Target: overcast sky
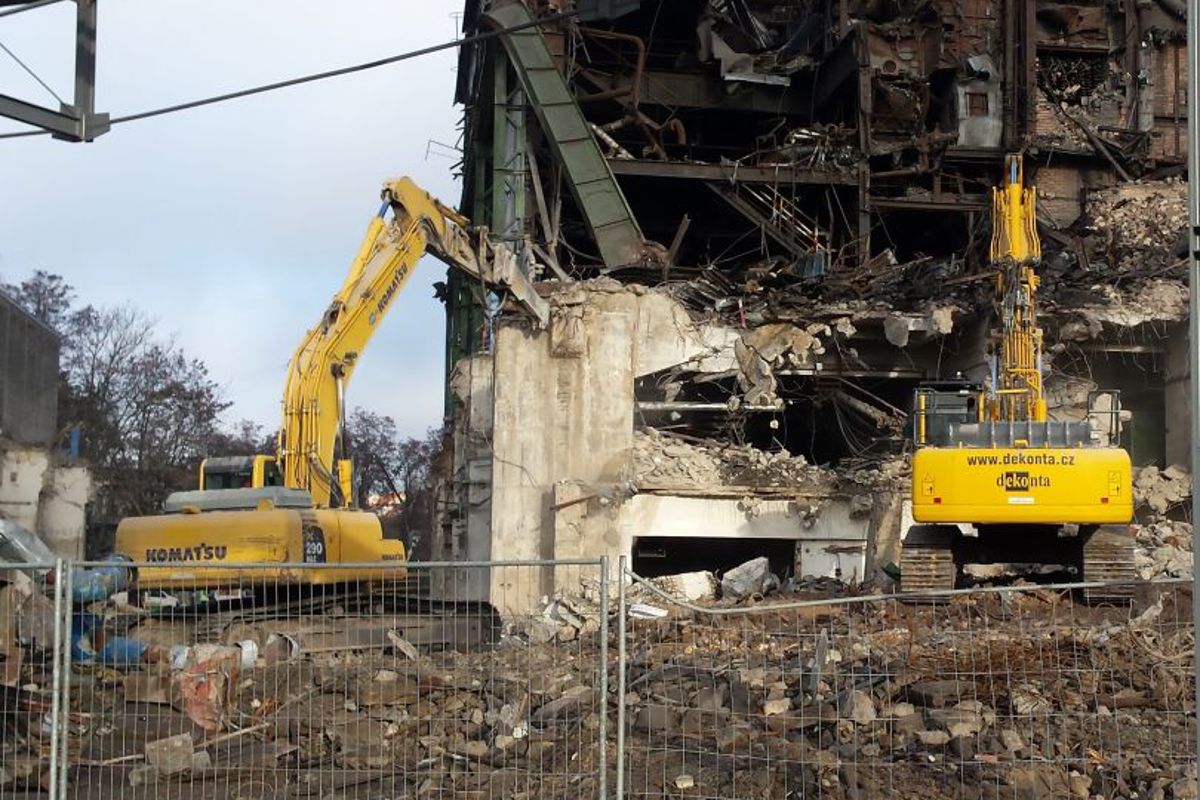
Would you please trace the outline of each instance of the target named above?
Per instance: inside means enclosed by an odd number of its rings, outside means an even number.
[[[399,64],[172,115],[120,125],[88,145],[36,137],[0,141],[0,279],[15,282],[38,268],[62,274],[85,302],[104,305],[131,302],[152,316],[191,355],[204,359],[234,404],[226,419],[251,418],[273,428],[277,423],[284,368],[302,333],[313,325],[340,283],[377,205],[380,185],[389,176],[408,174],[452,206],[458,203],[457,154],[433,142],[456,145],[459,108],[452,106],[456,51],[450,50]],[[457,29],[461,0],[357,0],[350,4],[303,0],[99,0],[97,109],[116,116],[387,56],[452,39]],[[441,304],[432,297],[432,282],[444,279],[444,267],[427,257],[369,347],[350,387],[350,402],[395,417],[403,433],[416,435],[441,422],[444,319]],[[0,39],[66,99],[73,90],[74,3],[63,3],[0,19]],[[0,92],[56,108],[57,102],[0,50]],[[20,129],[18,124],[0,119],[0,133]]]

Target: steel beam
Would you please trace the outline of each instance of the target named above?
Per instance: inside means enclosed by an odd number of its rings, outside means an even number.
[[[708,108],[730,111],[758,112],[772,115],[793,114],[806,118],[811,117],[812,103],[811,85],[806,79],[794,80],[791,87],[780,87],[746,84],[739,85],[736,91],[730,91],[730,84],[708,74],[685,72],[647,71],[643,74],[639,96],[643,104],[655,104],[675,108]]]
[[[606,267],[612,269],[644,261],[647,250],[643,235],[580,109],[568,87],[540,31],[532,26],[500,37],[542,129],[565,173],[569,184]],[[529,9],[520,3],[489,9],[484,18],[492,28],[503,29],[529,24],[532,20]]]
[[[853,186],[857,184],[857,171],[853,168],[846,170],[815,170],[789,165],[762,167],[633,159],[609,158],[608,165],[614,175],[623,176],[685,179],[711,181],[735,181],[741,183],[834,185]]]
[[[1188,327],[1189,349],[1189,382],[1192,485],[1192,510],[1200,508],[1200,421],[1196,418],[1200,408],[1200,118],[1200,0],[1187,0],[1187,52],[1188,74],[1187,90],[1188,156],[1189,262],[1189,310]],[[1193,585],[1193,620],[1200,620],[1200,573],[1194,570]],[[1200,636],[1195,636],[1193,672],[1200,671]],[[1200,755],[1200,727],[1198,729],[1195,755]],[[1196,697],[1200,700],[1200,680],[1195,680]],[[1192,545],[1195,552],[1195,531]]]
[[[56,138],[72,141],[89,141],[110,130],[109,115],[94,113],[95,89],[97,0],[75,0],[77,9],[76,22],[75,83],[73,104],[65,104],[57,111],[0,94],[0,115],[48,131]],[[49,3],[32,3],[18,10],[27,10]]]
[[[944,199],[939,201],[899,198],[869,198],[868,207],[873,210],[905,211],[903,210],[928,211],[974,212],[985,210],[989,204],[984,197],[974,198],[959,195],[956,199]],[[948,198],[954,196],[943,196]]]
[[[67,138],[75,137],[81,131],[81,121],[75,117],[38,106],[0,93],[0,115],[24,123],[35,126]]]

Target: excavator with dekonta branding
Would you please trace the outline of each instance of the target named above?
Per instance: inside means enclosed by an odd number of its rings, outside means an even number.
[[[989,337],[987,374],[982,382],[944,381],[919,387],[915,393],[913,419],[915,449],[912,459],[912,525],[902,541],[900,575],[902,591],[954,589],[966,564],[1002,563],[1066,569],[1076,581],[1111,582],[1134,579],[1133,540],[1128,530],[1133,514],[1131,459],[1121,445],[1122,411],[1117,391],[1093,392],[1083,419],[1050,419],[1044,388],[1043,331],[1039,326],[1037,301],[1041,248],[1036,225],[1036,190],[1025,185],[1022,157],[1007,156],[1003,184],[993,189],[990,266],[994,274],[994,323]],[[1111,585],[1085,589],[1090,599],[1124,600],[1129,596],[1129,586]]]

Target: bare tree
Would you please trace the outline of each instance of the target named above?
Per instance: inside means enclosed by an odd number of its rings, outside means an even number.
[[[263,425],[252,420],[242,418],[229,429],[217,431],[211,438],[207,445],[207,456],[246,456],[262,454],[273,454],[277,447],[277,432],[268,432]]]
[[[347,424],[358,484],[357,493],[358,504],[363,507],[379,506],[388,513],[388,518],[411,543],[413,535],[428,536],[432,520],[432,495],[431,476],[432,466],[441,446],[441,431],[432,430],[422,439],[400,437],[393,418],[356,407]]]
[[[190,486],[195,466],[219,432],[218,419],[228,404],[202,361],[188,357],[171,341],[156,338],[154,321],[132,306],[71,308],[75,292],[61,277],[39,270],[28,280],[5,288],[31,313],[57,328],[61,338],[59,408],[60,427],[81,429],[84,451],[102,488],[95,506],[110,521],[125,515],[154,512],[169,491]]]
[[[61,276],[37,269],[31,277],[17,284],[3,284],[1,288],[10,295],[28,312],[43,322],[60,331],[70,311],[75,295],[73,288]]]

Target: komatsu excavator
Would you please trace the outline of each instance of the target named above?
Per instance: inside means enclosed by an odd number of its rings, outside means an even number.
[[[381,208],[371,224],[346,278],[317,325],[304,336],[288,366],[277,452],[272,456],[209,459],[200,468],[200,490],[174,493],[166,499],[163,514],[122,519],[116,534],[116,552],[135,561],[164,564],[138,570],[139,589],[172,592],[239,584],[328,584],[371,580],[378,570],[337,569],[338,564],[404,563],[407,556],[402,542],[385,538],[377,515],[354,508],[353,476],[345,427],[345,391],[363,351],[420,260],[427,252],[514,298],[544,326],[549,315],[547,302],[536,294],[510,249],[490,245],[484,229],[470,230],[468,220],[428,195],[407,177],[386,183]],[[220,569],[221,564],[330,564],[330,569]]]
[[[912,515],[916,524],[906,533],[901,550],[901,590],[906,591],[953,589],[964,564],[1004,562],[1025,565],[1063,565],[1085,582],[1134,579],[1133,542],[1127,531],[1133,515],[1131,460],[1120,444],[1121,414],[1118,392],[1094,393],[1084,421],[1049,420],[1043,385],[1043,333],[1036,318],[1041,252],[1036,227],[1036,190],[1025,186],[1021,156],[1008,156],[1003,187],[994,188],[990,261],[995,274],[995,323],[989,341],[990,376],[980,385],[957,380],[922,386],[915,392],[914,424],[915,450],[912,460]],[[1124,600],[1130,593],[1128,586],[1088,590],[1089,599]]]

